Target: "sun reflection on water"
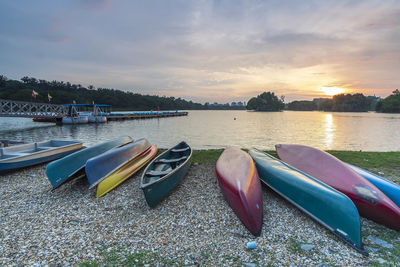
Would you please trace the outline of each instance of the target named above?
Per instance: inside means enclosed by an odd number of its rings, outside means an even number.
[[[332,114],[325,114],[325,145],[328,149],[332,149],[333,140],[334,136],[334,129],[335,127]]]

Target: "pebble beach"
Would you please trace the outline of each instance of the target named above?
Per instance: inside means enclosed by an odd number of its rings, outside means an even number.
[[[263,186],[263,227],[260,237],[254,237],[241,223],[223,197],[218,185],[215,173],[215,165],[206,163],[194,163],[191,167],[186,177],[171,195],[153,210],[149,208],[139,187],[141,171],[100,199],[95,198],[95,189],[89,190],[86,178],[76,179],[53,191],[45,173],[45,164],[21,170],[0,176],[0,266],[72,266],[97,262],[104,266],[112,257],[138,265],[157,266],[186,265],[191,266],[268,266],[354,266],[365,265],[400,266],[396,253],[400,240],[400,233],[386,228],[366,219],[362,218],[363,242],[370,256],[363,256],[337,238],[330,232],[265,186]],[[256,242],[256,249],[250,249],[246,247],[248,242]],[[383,248],[386,244],[396,248],[393,253],[389,248]],[[389,254],[382,255],[383,250],[389,250]],[[391,240],[383,240],[390,235]],[[375,240],[384,241],[383,245]]]

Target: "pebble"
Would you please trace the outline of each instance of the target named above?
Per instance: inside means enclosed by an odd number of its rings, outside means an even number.
[[[393,248],[393,245],[381,239],[373,237],[374,236],[369,235],[368,238],[370,241],[385,248]]]
[[[313,245],[309,244],[302,244],[301,247],[302,250],[309,251],[313,249],[315,247]]]
[[[89,190],[87,181],[83,179],[74,180],[53,191],[45,173],[45,165],[41,165],[0,176],[0,199],[0,266],[75,266],[85,261],[101,261],[105,251],[123,250],[124,255],[145,251],[154,253],[164,260],[169,260],[192,266],[219,266],[223,265],[254,264],[261,266],[271,265],[318,266],[322,259],[332,265],[351,266],[366,265],[366,258],[355,251],[305,214],[268,188],[263,186],[263,202],[264,224],[260,236],[256,238],[245,228],[225,200],[218,185],[215,172],[215,166],[208,164],[192,165],[186,177],[171,194],[154,209],[149,208],[139,187],[141,171],[100,199],[95,198],[95,190]],[[300,251],[293,250],[293,240],[304,243],[303,245],[315,244],[306,256]],[[257,243],[258,250],[250,250],[243,247],[250,239]],[[373,225],[369,220],[362,220],[363,227]],[[370,256],[368,260],[377,261],[376,256]],[[37,179],[32,179],[29,174],[37,174]]]

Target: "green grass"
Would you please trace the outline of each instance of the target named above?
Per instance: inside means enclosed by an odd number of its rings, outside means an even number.
[[[115,249],[109,251],[105,249],[100,251],[101,256],[101,260],[90,260],[82,262],[77,266],[83,267],[118,266],[144,266],[148,265],[153,266],[153,265],[172,266],[181,266],[185,265],[180,261],[167,259],[162,257],[156,253],[144,250],[142,251],[138,251],[133,253],[129,253],[123,249]]]

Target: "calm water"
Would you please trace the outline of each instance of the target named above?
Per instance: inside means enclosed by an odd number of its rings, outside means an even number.
[[[220,148],[230,145],[234,145],[244,148],[256,147],[263,149],[273,149],[276,143],[294,143],[308,145],[323,149],[378,151],[400,151],[400,114],[356,113],[297,112],[291,111],[268,113],[240,111],[190,111],[188,116],[182,117],[140,120],[114,121],[103,124],[69,125],[57,126],[53,124],[41,123],[34,123],[31,119],[17,118],[0,118],[0,139],[9,139],[22,140],[26,142],[48,139],[73,139],[82,140],[86,146],[121,135],[128,135],[135,139],[145,137],[151,142],[157,144],[161,148],[167,148],[185,139],[194,149],[201,149]]]

